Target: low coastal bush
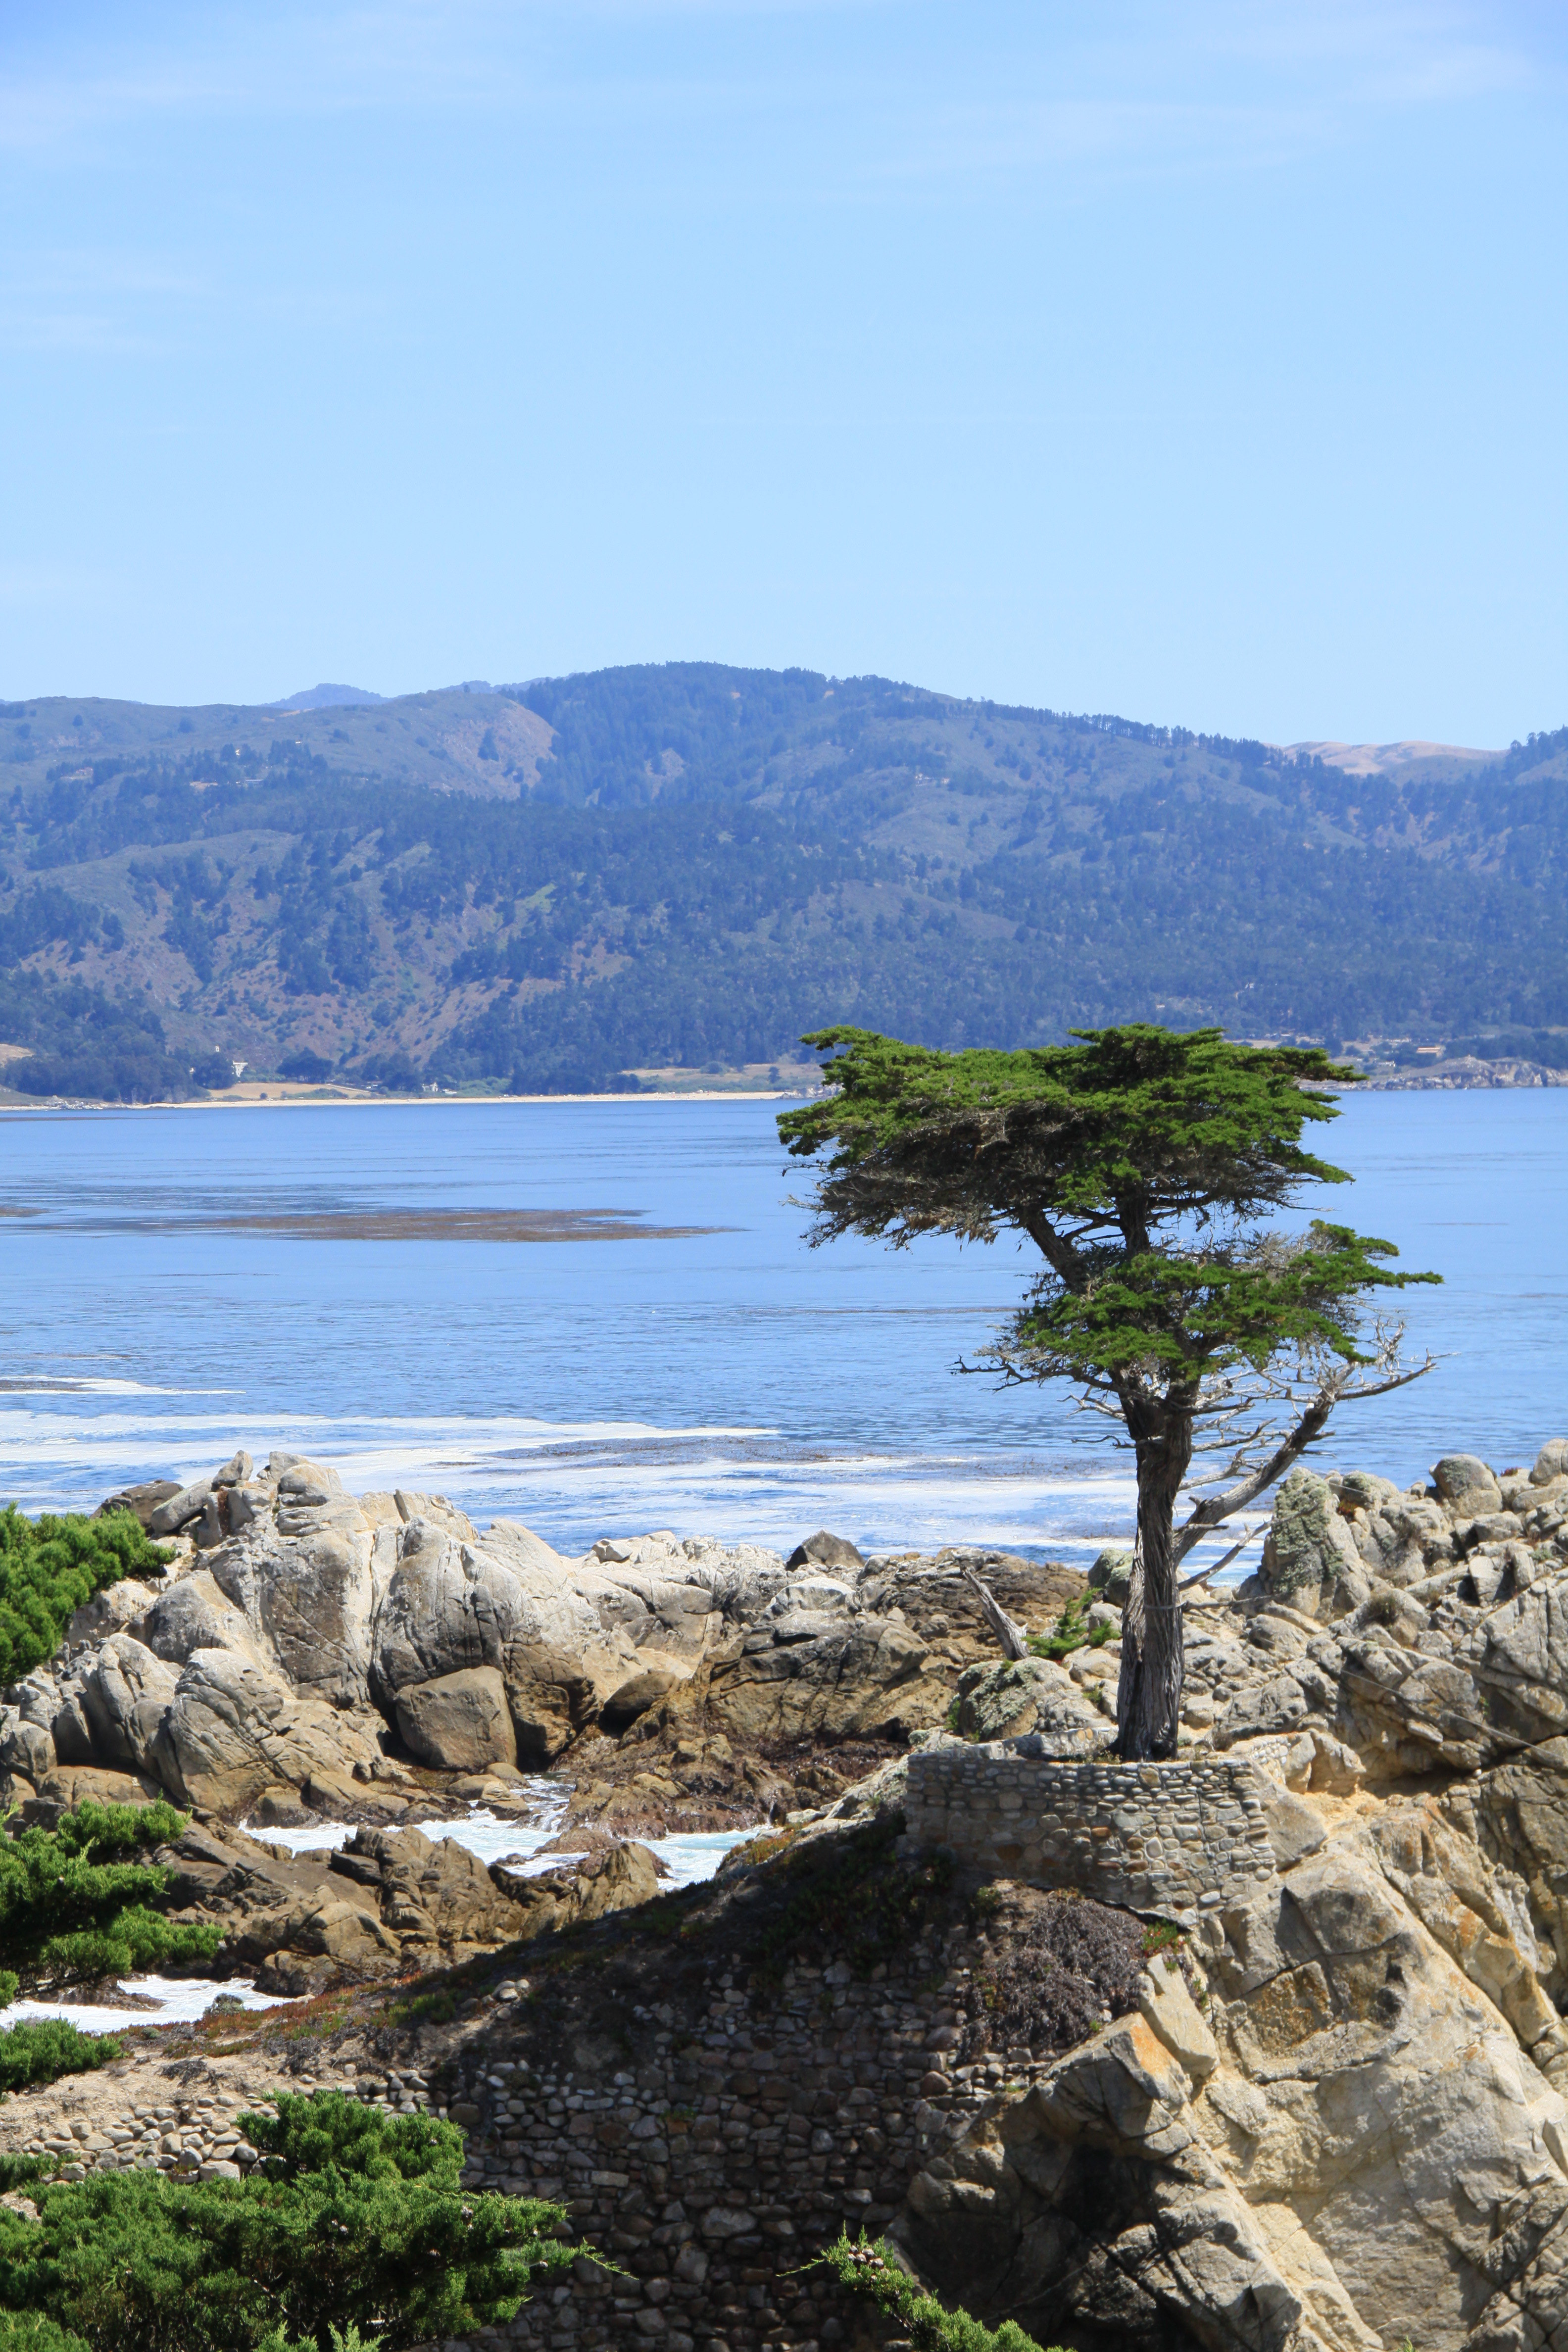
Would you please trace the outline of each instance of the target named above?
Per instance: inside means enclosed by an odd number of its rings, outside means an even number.
[[[1014,2322],[1005,2321],[994,2331],[961,2311],[951,2310],[924,2290],[898,2264],[885,2241],[850,2240],[846,2232],[818,2258],[847,2290],[899,2321],[917,2352],[1042,2352],[1042,2348]]]
[[[757,1933],[753,1963],[763,1979],[778,1982],[794,1958],[807,1952],[846,1960],[861,1977],[901,1953],[931,1916],[946,1910],[955,1870],[950,1857],[933,1854],[910,1864],[901,1864],[894,1853],[902,1820],[878,1822],[802,1853],[789,1875],[787,1895],[777,1915]]]
[[[90,2352],[84,2339],[62,2328],[41,2313],[0,2311],[0,2352]]]
[[[1032,1655],[1058,1661],[1084,1646],[1102,1646],[1112,1638],[1114,1628],[1108,1622],[1090,1628],[1085,1621],[1086,1601],[1080,1596],[1067,1601],[1049,1633],[1029,1636],[1026,1645]]]
[[[114,2036],[88,2034],[63,2019],[46,2019],[15,2024],[0,2032],[0,2094],[54,2081],[64,2075],[95,2070],[120,2055],[123,2046]]]
[[[79,1515],[27,1518],[12,1503],[0,1511],[0,1685],[14,1682],[53,1656],[74,1613],[98,1592],[131,1573],[162,1570],[173,1555],[150,1540],[132,1513],[122,1511],[90,1519]]]
[[[563,2241],[563,2209],[541,2200],[462,2190],[463,2137],[456,2127],[426,2116],[393,2116],[339,2093],[278,2097],[276,2114],[246,2114],[239,2123],[265,2160],[246,2179],[177,2185],[153,2170],[103,2174],[37,2189],[37,2221],[0,2208],[0,2304],[14,2313],[36,2314],[83,2339],[89,2352],[331,2352],[335,2347],[377,2340],[384,2352],[500,2325],[515,2315],[533,2277],[568,2264],[582,2249]],[[37,2352],[62,2352],[52,2338]]]
[[[0,1948],[14,1966],[0,1972],[0,2002],[14,2000],[19,1980],[87,1981],[106,1976],[211,1958],[223,1937],[220,1927],[174,1922],[153,1906],[169,1885],[171,1871],[143,1858],[149,1850],[179,1837],[186,1818],[163,1801],[142,1807],[86,1803],[66,1815],[53,1832],[35,1826],[0,1843]]]
[[[1068,1890],[1050,1895],[1030,1910],[998,1965],[977,1968],[973,1985],[979,2005],[972,2011],[963,2043],[965,2056],[972,2059],[987,2048],[1003,2051],[1026,2044],[1037,2056],[1070,2048],[1137,2005],[1138,1980],[1146,1958],[1146,1939],[1137,1917]]]

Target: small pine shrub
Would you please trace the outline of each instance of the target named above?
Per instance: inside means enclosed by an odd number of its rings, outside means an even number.
[[[1026,1645],[1031,1654],[1039,1657],[1058,1660],[1085,1646],[1101,1647],[1111,1639],[1115,1629],[1109,1622],[1090,1629],[1085,1622],[1087,1601],[1079,1595],[1065,1603],[1051,1632],[1047,1634],[1029,1636]]]
[[[818,2258],[847,2289],[894,2318],[906,2332],[916,2352],[1042,2352],[1042,2348],[1012,2320],[994,2331],[965,2313],[950,2309],[919,2286],[899,2264],[884,2241],[869,2242],[863,2236],[852,2242],[846,2232]]]
[[[556,2204],[462,2189],[463,2135],[428,2116],[391,2116],[341,2094],[278,2097],[275,2113],[244,2115],[239,2123],[265,2160],[245,2179],[177,2184],[153,2171],[94,2174],[79,2183],[51,2183],[36,2189],[37,2222],[0,2207],[0,2294],[16,2312],[35,2312],[84,2338],[89,2352],[353,2352],[377,2344],[389,2352],[500,2325],[515,2315],[534,2276],[568,2265],[583,2249],[565,2241],[566,2214]],[[63,2352],[52,2340],[37,2352]]]
[[[140,1808],[88,1802],[65,1816],[53,1832],[35,1826],[10,1839],[0,1838],[0,1947],[16,1964],[5,1998],[15,1998],[18,1979],[76,1982],[212,1958],[222,1939],[222,1929],[214,1925],[174,1923],[153,1906],[168,1887],[171,1873],[145,1858],[149,1850],[179,1837],[186,1818],[164,1801]]]
[[[16,2023],[0,2032],[0,2094],[53,2081],[64,2075],[95,2070],[121,2055],[122,2044],[112,2036],[87,2034],[64,2019],[46,2019]]]
[[[12,1503],[0,1511],[0,1685],[14,1682],[53,1656],[74,1613],[99,1591],[137,1571],[163,1570],[173,1554],[149,1540],[133,1514],[117,1511],[99,1519],[72,1515],[28,1519]]]
[[[89,2352],[84,2338],[63,2328],[39,2311],[0,2311],[0,2352]]]

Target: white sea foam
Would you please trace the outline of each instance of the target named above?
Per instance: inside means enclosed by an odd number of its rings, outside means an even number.
[[[19,2023],[51,2018],[66,2020],[85,2032],[102,2033],[121,2031],[138,2024],[160,2025],[200,2020],[219,1996],[237,1996],[245,2011],[260,2011],[279,2004],[286,1997],[258,1993],[247,1979],[219,1982],[201,1978],[170,1979],[150,1976],[121,1980],[119,1990],[155,2003],[155,2008],[120,2009],[104,2004],[73,2003],[20,1999],[0,2012],[0,2031]]]
[[[534,1817],[524,1821],[498,1816],[487,1807],[474,1806],[467,1817],[452,1820],[427,1819],[397,1826],[415,1827],[433,1840],[448,1837],[486,1863],[518,1861],[529,1874],[562,1866],[582,1856],[540,1851],[558,1834],[568,1795],[561,1783],[534,1779],[526,1790],[537,1808]],[[665,1862],[672,1886],[682,1886],[712,1877],[728,1850],[756,1832],[749,1831],[696,1833],[643,1841]],[[284,1844],[295,1854],[339,1851],[354,1832],[348,1825],[323,1822],[304,1827],[273,1829],[247,1824],[253,1835]]]

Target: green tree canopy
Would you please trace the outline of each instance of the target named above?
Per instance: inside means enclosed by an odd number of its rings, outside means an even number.
[[[1028,1236],[1047,1262],[992,1357],[1006,1380],[1075,1380],[1087,1404],[1121,1420],[1137,1460],[1139,1504],[1134,1573],[1123,1629],[1118,1736],[1126,1756],[1169,1756],[1175,1747],[1183,1678],[1177,1563],[1204,1535],[1257,1498],[1321,1433],[1336,1403],[1417,1376],[1397,1363],[1397,1333],[1381,1325],[1362,1343],[1367,1295],[1438,1277],[1390,1271],[1394,1244],[1320,1221],[1292,1238],[1262,1223],[1309,1181],[1344,1183],[1350,1175],[1304,1148],[1304,1131],[1338,1115],[1333,1098],[1311,1088],[1355,1079],[1319,1050],[1237,1045],[1214,1028],[1179,1034],[1149,1024],[1079,1033],[1073,1046],[945,1055],[849,1027],[816,1032],[805,1042],[837,1055],[824,1069],[828,1093],[778,1121],[792,1154],[828,1156],[816,1195],[815,1243],[856,1231],[903,1246],[924,1232],[988,1242],[1009,1231]],[[1226,1465],[1178,1533],[1173,1519],[1197,1443]]]
[[[179,1837],[186,1818],[166,1802],[132,1806],[89,1802],[66,1814],[52,1832],[37,1825],[0,1840],[0,1951],[13,1966],[0,1970],[0,2003],[10,2002],[21,1979],[74,1982],[212,1957],[223,1935],[216,1924],[173,1922],[160,1907],[173,1873],[150,1858],[153,1850]]]
[[[517,2313],[531,2276],[570,2262],[577,2250],[562,2240],[563,2209],[539,2200],[462,2189],[462,2133],[431,2117],[388,2116],[339,2093],[278,2097],[276,2115],[248,2114],[240,2122],[268,2161],[242,2180],[176,2185],[153,2170],[105,2175],[35,2189],[38,2221],[0,2209],[0,2305],[41,2315],[98,2352],[258,2352],[261,2346],[330,2348],[357,2327],[389,2352],[500,2324]],[[59,2352],[51,2336],[37,2352]]]
[[[174,1554],[149,1540],[134,1516],[123,1510],[91,1518],[74,1514],[27,1518],[12,1504],[0,1510],[0,1685],[16,1681],[54,1654],[75,1612],[96,1593],[132,1573],[162,1571]]]

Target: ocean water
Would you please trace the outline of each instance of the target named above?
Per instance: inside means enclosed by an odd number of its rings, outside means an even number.
[[[1129,1463],[1063,1390],[1010,1391],[958,1372],[1017,1297],[1031,1260],[1010,1244],[965,1250],[934,1238],[902,1253],[853,1241],[813,1252],[802,1240],[809,1170],[784,1162],[767,1102],[647,1100],[9,1112],[0,1116],[0,1495],[27,1508],[89,1507],[126,1481],[203,1472],[242,1444],[258,1458],[278,1444],[333,1463],[354,1490],[401,1486],[442,1492],[479,1518],[516,1517],[572,1554],[599,1537],[664,1528],[788,1547],[822,1524],[874,1550],[985,1541],[1080,1561],[1131,1530]],[[1405,1265],[1441,1270],[1445,1286],[1408,1295],[1410,1338],[1442,1359],[1426,1381],[1342,1413],[1318,1459],[1413,1480],[1449,1447],[1513,1465],[1568,1426],[1567,1090],[1352,1096],[1325,1149],[1358,1179],[1300,1204],[1396,1241]]]

